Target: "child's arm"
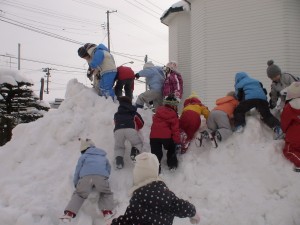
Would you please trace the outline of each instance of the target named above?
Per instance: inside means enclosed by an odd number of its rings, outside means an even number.
[[[96,49],[96,50],[92,59],[89,65],[91,65],[89,66],[93,69],[99,68],[102,63],[104,59],[104,55],[103,50],[99,49]]]

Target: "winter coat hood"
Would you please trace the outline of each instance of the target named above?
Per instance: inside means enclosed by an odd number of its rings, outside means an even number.
[[[295,98],[297,99],[292,99],[289,103],[293,109],[298,110],[300,110],[300,98]]]
[[[106,156],[107,154],[105,151],[99,148],[93,147],[91,147],[87,149],[84,154],[93,155],[95,155]]]
[[[107,47],[104,45],[103,44],[99,44],[97,47],[97,48],[102,50],[109,51]]]
[[[243,72],[238,72],[235,77],[235,83],[239,83],[241,80],[247,77],[249,77],[247,73]]]
[[[118,108],[118,112],[121,113],[136,112],[137,110],[137,108],[131,104],[126,102],[121,102]]]

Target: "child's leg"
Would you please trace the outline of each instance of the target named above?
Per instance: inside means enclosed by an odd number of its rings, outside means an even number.
[[[268,104],[268,102],[263,100],[260,100],[257,104],[257,106],[256,107],[261,116],[264,123],[271,128],[273,128],[277,126],[280,126],[280,123],[278,119],[271,114]]]
[[[294,167],[300,167],[300,146],[294,145],[296,144],[291,144],[287,142],[286,141],[283,151],[284,156],[289,160],[296,166]]]
[[[257,106],[255,99],[249,99],[251,100],[246,100],[239,103],[239,104],[234,111],[234,121],[235,127],[241,126],[245,126],[246,122],[245,119],[245,115],[249,110]]]
[[[82,205],[84,201],[88,196],[92,190],[92,188],[93,184],[90,181],[90,176],[84,176],[79,180],[75,190],[70,201],[65,209],[65,211],[69,211],[74,213],[77,214]]]
[[[151,153],[155,154],[157,156],[159,163],[160,163],[163,156],[162,147],[162,139],[154,138],[150,138],[150,141]]]
[[[125,142],[126,138],[125,136],[125,132],[124,130],[126,129],[119,129],[114,132],[114,138],[115,142],[114,145],[114,149],[115,157],[120,156],[123,158],[124,157],[125,149]]]
[[[100,210],[112,210],[114,207],[114,203],[113,194],[110,188],[109,182],[108,178],[101,176],[94,175],[93,181],[95,188],[96,191],[100,194],[98,202],[98,206]]]
[[[218,141],[223,141],[227,139],[228,137],[232,135],[232,130],[230,122],[228,117],[226,113],[222,111],[218,110],[216,110],[214,114],[215,121],[217,125],[217,129],[221,136],[221,140]]]
[[[163,143],[164,148],[167,150],[167,164],[170,169],[176,169],[178,165],[178,160],[176,154],[176,146],[173,140],[171,139],[165,139]]]
[[[138,148],[137,149],[141,152],[142,151],[143,143],[139,135],[138,134],[137,130],[131,128],[128,128],[124,129],[126,139],[131,143],[132,147]]]

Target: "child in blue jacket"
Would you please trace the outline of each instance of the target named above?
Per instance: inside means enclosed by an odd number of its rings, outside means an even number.
[[[246,123],[245,118],[245,114],[253,108],[256,108],[259,113],[260,113],[262,121],[269,127],[274,130],[275,135],[274,139],[279,139],[283,137],[283,134],[281,129],[279,120],[272,115],[270,111],[268,103],[266,94],[267,94],[266,90],[264,89],[262,83],[255,79],[250,77],[247,73],[243,72],[238,72],[235,77],[235,95],[237,96],[237,100],[241,103],[237,106],[234,111],[234,115],[235,131],[238,132],[242,132],[244,127]]]
[[[76,216],[83,203],[90,193],[94,190],[100,193],[100,197],[98,202],[98,206],[101,210],[103,215],[105,219],[111,218],[115,213],[113,210],[113,194],[111,191],[108,179],[110,175],[111,167],[110,163],[106,157],[106,152],[100,148],[96,148],[94,143],[89,139],[81,139],[81,155],[78,161],[75,172],[73,181],[76,189],[73,194],[72,197],[64,211],[64,215],[60,219],[64,221],[69,221]]]

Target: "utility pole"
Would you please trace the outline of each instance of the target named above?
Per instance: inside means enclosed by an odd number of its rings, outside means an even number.
[[[20,70],[20,61],[21,51],[20,53],[21,49],[21,45],[22,44],[18,43],[18,70]]]
[[[110,34],[109,19],[109,14],[112,13],[117,12],[117,10],[110,11],[108,10],[106,11],[107,17],[107,29],[108,43],[108,49],[110,53]]]
[[[49,94],[49,84],[50,70],[54,70],[50,68],[43,68],[43,72],[46,72],[46,77],[45,75],[46,79],[46,94]]]
[[[40,100],[43,100],[44,86],[44,78],[41,78],[41,83],[40,96]]]

